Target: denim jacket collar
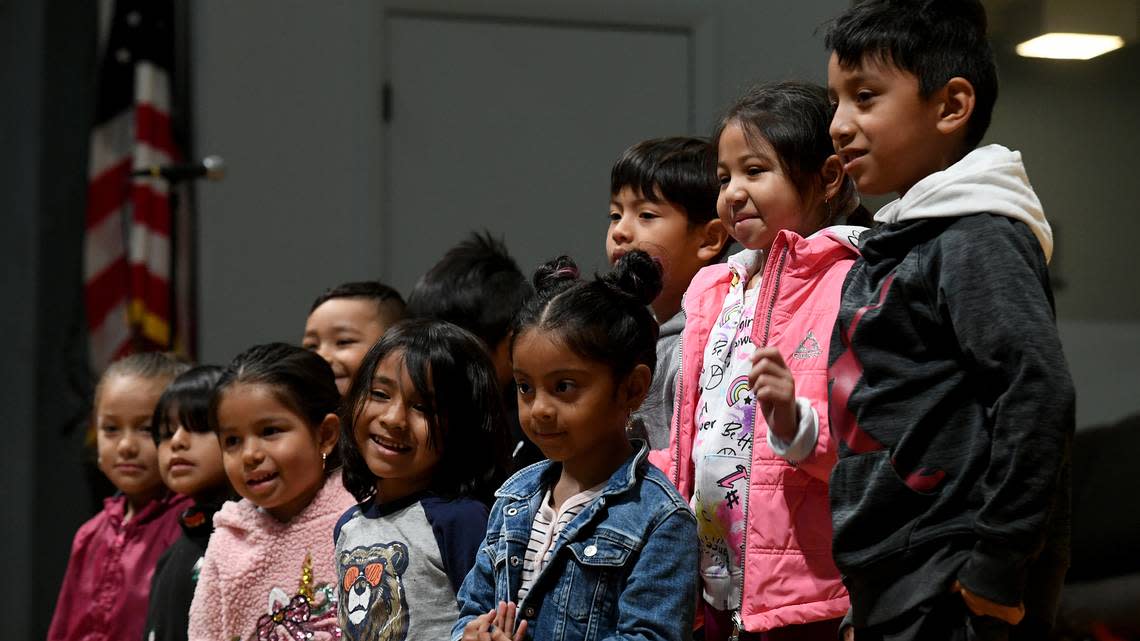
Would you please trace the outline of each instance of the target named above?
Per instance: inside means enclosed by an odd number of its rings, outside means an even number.
[[[527,499],[556,481],[561,468],[559,464],[548,460],[544,460],[522,469],[507,480],[495,494],[496,498],[519,500]],[[649,451],[648,443],[640,439],[631,439],[635,449],[634,455],[626,460],[611,476],[601,495],[606,496],[619,494],[628,490],[637,483],[636,472],[646,459]]]

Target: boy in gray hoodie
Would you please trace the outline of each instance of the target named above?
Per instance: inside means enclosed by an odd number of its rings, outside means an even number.
[[[648,439],[651,449],[661,449],[668,446],[675,395],[675,382],[679,362],[675,353],[685,322],[681,309],[681,299],[691,280],[700,269],[721,259],[728,244],[728,233],[715,212],[719,190],[714,169],[715,153],[707,140],[687,137],[671,137],[640,142],[623,152],[611,170],[611,195],[606,251],[611,266],[628,251],[644,250],[660,263],[663,271],[663,288],[651,306],[659,325],[657,348],[657,367],[647,399],[635,415],[644,423],[645,433],[636,432],[630,435]]]
[[[1057,332],[1047,266],[1053,237],[1017,152],[995,145],[977,147],[988,126],[997,91],[996,69],[986,35],[986,17],[979,0],[862,0],[837,19],[827,32],[829,91],[836,109],[830,131],[839,157],[862,193],[899,195],[874,216],[880,225],[860,238],[862,256],[848,276],[831,348],[831,424],[841,445],[830,485],[834,531],[833,553],[852,597],[848,621],[857,640],[1044,639],[1051,626],[1069,554],[1069,459],[1074,420],[1074,392]]]

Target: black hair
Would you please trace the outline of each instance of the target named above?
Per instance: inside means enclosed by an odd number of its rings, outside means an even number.
[[[357,447],[355,434],[356,424],[368,401],[376,369],[382,360],[392,354],[399,354],[415,389],[427,407],[426,417],[430,428],[428,446],[442,453],[432,474],[431,491],[446,498],[469,496],[490,504],[507,468],[507,425],[494,367],[482,342],[473,334],[451,323],[429,319],[408,319],[394,325],[367,353],[351,386],[340,412],[344,467],[342,479],[345,487],[360,503],[375,495],[377,476],[369,469]]]
[[[833,113],[826,89],[814,84],[799,82],[779,82],[755,85],[732,104],[717,124],[712,138],[715,149],[725,129],[732,124],[738,124],[752,147],[762,146],[762,140],[772,147],[781,166],[800,194],[821,192],[821,172],[826,162],[835,152],[829,129]],[[846,217],[850,224],[869,224],[870,214],[859,205],[859,196],[851,177],[845,176],[840,190],[826,205],[825,217],[820,227],[834,223],[840,217]],[[716,161],[714,153],[711,165],[714,173]]]
[[[565,255],[544,264],[534,274],[535,295],[526,303],[516,319],[512,336],[512,355],[515,341],[525,331],[536,329],[556,334],[569,349],[583,358],[606,364],[611,370],[615,381],[622,381],[638,364],[644,364],[653,372],[656,368],[656,343],[659,331],[658,324],[647,306],[660,292],[662,285],[661,266],[648,254],[639,250],[624,255],[615,265],[612,271],[589,280],[580,279],[577,265]]]
[[[171,437],[174,431],[171,419],[171,412],[177,412],[177,423],[189,431],[196,433],[210,432],[209,413],[210,400],[215,386],[220,379],[223,369],[215,365],[200,365],[189,369],[178,376],[168,385],[157,402],[152,419],[152,433],[156,444]]]
[[[715,176],[708,171],[708,156],[716,152],[706,139],[690,137],[669,137],[648,140],[635,144],[624,151],[611,170],[611,196],[615,196],[624,188],[630,188],[640,193],[643,198],[652,202],[667,201],[683,209],[691,227],[717,219],[716,205],[718,194],[718,186]]]
[[[998,79],[994,55],[987,37],[987,17],[981,0],[860,0],[831,23],[825,36],[825,46],[836,54],[839,64],[847,68],[857,67],[868,59],[890,64],[917,77],[920,95],[925,99],[944,86],[952,77],[962,77],[971,83],[975,92],[975,107],[966,128],[963,155],[978,145],[989,127],[998,93]]]
[[[508,252],[502,240],[493,238],[489,232],[475,233],[446,252],[440,261],[421,277],[409,296],[406,313],[408,318],[428,318],[450,322],[471,332],[483,341],[488,350],[493,350],[507,335],[513,318],[531,291],[526,278]]]
[[[125,376],[134,376],[149,380],[170,381],[190,368],[190,364],[181,356],[172,352],[142,352],[127,355],[111,363],[104,371],[95,388],[93,408],[97,412],[100,395],[106,381],[114,377]]]
[[[341,284],[326,291],[317,297],[312,304],[309,311],[310,314],[327,301],[340,298],[363,299],[375,301],[379,315],[387,323],[393,323],[401,319],[405,312],[405,302],[397,290],[379,281],[356,281]]]
[[[331,367],[326,361],[315,353],[293,345],[278,342],[254,346],[237,355],[220,375],[209,405],[209,423],[211,430],[218,432],[218,407],[227,389],[239,384],[267,386],[282,404],[304,420],[315,430],[328,414],[336,414],[340,401],[340,396]],[[340,466],[339,443],[337,443],[325,461],[326,476]]]

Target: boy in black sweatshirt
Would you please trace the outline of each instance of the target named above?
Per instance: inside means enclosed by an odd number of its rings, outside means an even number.
[[[978,0],[863,0],[832,23],[825,40],[831,52],[827,82],[836,110],[831,129],[835,150],[862,193],[899,195],[874,216],[881,225],[861,237],[862,256],[847,278],[831,349],[831,425],[839,441],[839,461],[831,477],[835,559],[852,597],[848,621],[857,640],[1044,639],[1051,626],[1069,555],[1069,454],[1074,424],[1074,393],[1056,328],[1047,266],[1053,237],[1017,153],[997,145],[977,147],[987,128],[997,93],[996,69],[987,39],[985,12]]]

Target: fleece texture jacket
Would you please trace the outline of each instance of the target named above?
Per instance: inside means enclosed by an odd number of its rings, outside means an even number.
[[[1026,604],[1026,626],[1049,627],[1068,560],[1070,446],[1074,427],[1074,392],[1055,324],[1047,261],[1052,251],[1052,234],[1017,153],[993,144],[976,150],[944,171],[931,174],[875,216],[881,225],[861,237],[861,256],[846,279],[830,352],[831,426],[839,442],[839,460],[830,478],[834,557],[852,597],[851,621],[858,627],[883,624],[948,593],[956,580],[973,593],[1002,605]]]
[[[214,517],[214,531],[209,542],[189,614],[189,640],[194,641],[211,641],[258,638],[308,638],[314,641],[327,641],[341,636],[337,625],[336,590],[337,582],[332,535],[337,519],[356,502],[343,486],[339,473],[332,473],[308,506],[288,522],[281,522],[246,499],[227,503]]]

